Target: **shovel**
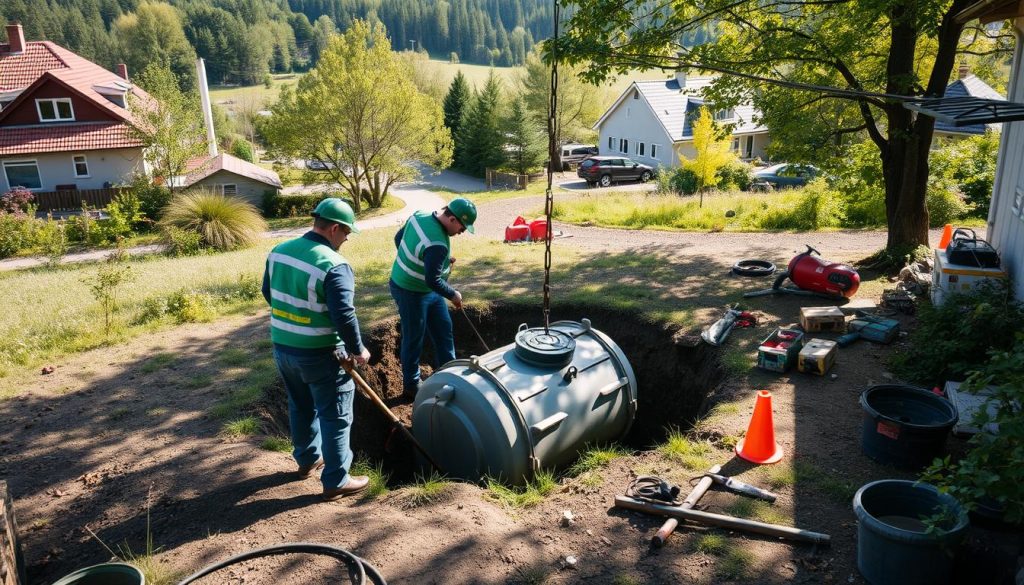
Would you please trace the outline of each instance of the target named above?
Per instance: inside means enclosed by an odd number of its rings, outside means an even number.
[[[444,475],[443,470],[400,420],[365,381],[354,368],[354,361],[346,355],[336,351],[335,356],[342,368],[352,377],[361,393],[378,407],[401,432],[426,459],[438,473]]]

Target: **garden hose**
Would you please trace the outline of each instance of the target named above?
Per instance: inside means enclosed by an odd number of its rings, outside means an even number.
[[[386,585],[386,581],[376,568],[365,560],[344,549],[316,543],[286,543],[266,547],[245,552],[204,568],[180,581],[177,585],[188,585],[206,576],[232,565],[253,559],[276,555],[305,553],[329,556],[341,561],[349,568],[350,577],[355,585],[361,585],[367,583],[367,576],[372,584],[379,585]]]

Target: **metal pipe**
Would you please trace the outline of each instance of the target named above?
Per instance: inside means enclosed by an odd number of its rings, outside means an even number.
[[[711,486],[714,480],[710,475],[705,475],[692,490],[681,505],[680,508],[692,509]],[[661,527],[652,539],[652,545],[659,548],[662,547],[677,527],[679,522],[677,518],[668,518]],[[707,474],[716,474],[721,471],[721,465],[716,465],[708,470]]]
[[[829,535],[791,527],[771,524],[674,506],[670,506],[650,503],[625,496],[615,496],[615,507],[633,510],[655,515],[667,516],[682,520],[688,520],[700,524],[772,536],[800,542],[828,545],[830,541]]]

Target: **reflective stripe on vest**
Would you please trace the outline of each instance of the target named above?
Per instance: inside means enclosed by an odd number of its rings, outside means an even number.
[[[418,292],[428,292],[432,290],[426,285],[424,257],[425,249],[432,246],[443,246],[447,251],[450,247],[448,235],[430,212],[416,212],[407,220],[398,249],[390,278],[402,288]],[[442,266],[441,278],[446,280],[450,274],[450,264],[447,257]]]
[[[330,318],[324,292],[324,281],[329,270],[335,266],[346,263],[345,259],[327,246],[305,238],[298,238],[276,246],[267,257],[267,271],[270,284],[271,308],[271,338],[274,343],[301,348],[317,348],[337,346],[340,339]]]

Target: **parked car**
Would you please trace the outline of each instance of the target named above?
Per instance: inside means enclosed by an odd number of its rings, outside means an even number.
[[[788,163],[780,163],[754,172],[750,190],[768,191],[781,188],[791,188],[805,185],[820,174],[820,170],[812,165]]]
[[[326,171],[330,168],[333,167],[333,163],[321,161],[317,159],[309,159],[305,161],[305,165],[308,170],[317,171]]]
[[[572,144],[566,144],[561,147],[561,151],[560,158],[563,170],[569,169],[573,165],[577,165],[586,159],[599,153],[598,149],[595,145]]]
[[[635,180],[646,182],[655,176],[656,172],[654,168],[634,161],[628,158],[615,156],[593,156],[581,162],[577,171],[578,176],[586,180],[590,186],[597,184],[604,187],[610,186],[613,182]]]

